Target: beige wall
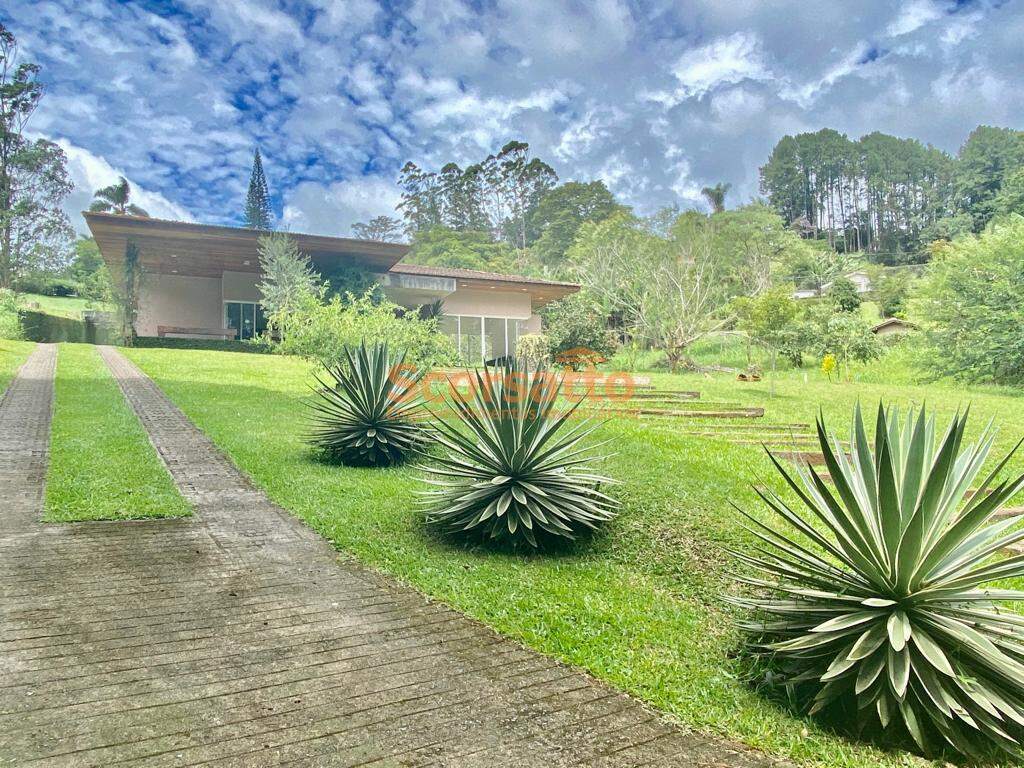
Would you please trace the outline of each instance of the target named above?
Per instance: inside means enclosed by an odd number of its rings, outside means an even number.
[[[199,328],[224,328],[221,279],[159,274],[153,273],[145,277],[139,301],[139,316],[136,323],[136,333],[141,336],[157,336],[157,325]]]
[[[524,291],[506,292],[501,291],[459,289],[444,298],[444,313],[450,315],[462,315],[503,317],[527,320],[533,314],[530,294]]]
[[[256,273],[224,271],[223,276],[223,301],[237,301],[258,302],[261,298],[260,292],[256,286],[259,281],[259,277]]]

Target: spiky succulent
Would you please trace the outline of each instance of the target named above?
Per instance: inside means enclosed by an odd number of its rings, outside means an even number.
[[[427,482],[435,486],[421,494],[428,523],[449,534],[473,534],[501,541],[538,546],[543,539],[574,539],[580,532],[593,528],[615,516],[616,502],[599,489],[612,481],[595,473],[586,465],[594,459],[592,448],[584,441],[595,427],[585,419],[570,425],[569,420],[583,400],[570,404],[558,403],[563,379],[543,371],[530,371],[524,362],[510,362],[504,366],[475,372],[467,395],[452,387],[448,402],[450,419],[435,423],[436,441],[441,449],[434,457]]]
[[[1009,456],[997,464],[973,493],[969,492],[990,451],[994,436],[989,426],[975,443],[964,444],[967,413],[957,415],[938,441],[933,417],[911,411],[902,424],[898,412],[879,405],[873,450],[859,408],[855,411],[849,458],[834,434],[830,440],[820,417],[816,428],[830,479],[824,479],[811,467],[798,470],[799,482],[772,457],[804,511],[800,514],[775,493],[760,493],[766,504],[799,532],[795,537],[750,517],[762,546],[757,554],[737,554],[757,575],[740,579],[763,594],[732,601],[754,613],[743,624],[759,653],[777,668],[783,682],[807,693],[810,712],[837,707],[867,729],[903,728],[923,750],[949,749],[978,758],[997,747],[1019,756],[1024,719],[1024,617],[1006,609],[1005,603],[1024,600],[1024,591],[984,585],[1024,576],[1024,555],[1003,556],[1007,548],[1024,538],[1024,531],[1013,518],[993,520],[1006,501],[1024,486],[1024,478],[995,483]]]
[[[316,397],[309,402],[314,411],[313,426],[308,439],[312,445],[334,460],[354,466],[388,466],[403,461],[424,440],[424,428],[416,419],[422,415],[423,401],[416,389],[425,372],[404,364],[404,353],[393,360],[385,343],[378,343],[369,348],[363,342],[358,349],[345,349],[346,362],[325,367],[331,382],[315,375],[320,386],[314,389]]]

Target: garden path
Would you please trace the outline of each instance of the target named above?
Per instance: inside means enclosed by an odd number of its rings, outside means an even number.
[[[342,556],[248,481],[145,375],[111,347],[100,351],[195,514],[191,519],[45,525],[41,522],[56,348],[39,346],[0,403],[0,765],[63,767],[92,766],[450,766],[764,766],[769,761],[738,744],[683,731],[628,697],[585,675],[501,637],[468,618]]]

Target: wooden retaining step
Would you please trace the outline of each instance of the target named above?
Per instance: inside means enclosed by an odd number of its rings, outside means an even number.
[[[709,410],[676,410],[670,411],[642,408],[625,410],[621,412],[646,417],[664,417],[697,419],[701,418],[710,419],[740,419],[759,418],[764,417],[764,407],[746,407],[719,411]]]

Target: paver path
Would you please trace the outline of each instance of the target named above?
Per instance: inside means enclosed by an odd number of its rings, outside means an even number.
[[[0,405],[0,575],[0,764],[22,766],[357,766],[490,766],[765,765],[763,758],[741,748],[672,727],[623,694],[499,636],[465,617],[338,555],[319,537],[256,490],[145,376],[111,348],[101,351],[196,515],[189,520],[41,525],[41,484],[45,467],[54,351],[42,346],[32,357]]]

